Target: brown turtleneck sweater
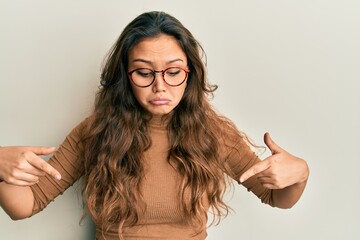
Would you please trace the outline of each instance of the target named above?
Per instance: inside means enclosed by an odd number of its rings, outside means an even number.
[[[150,126],[150,133],[152,144],[150,148],[144,154],[143,160],[145,175],[141,188],[143,197],[147,207],[145,212],[140,218],[139,224],[133,227],[126,227],[126,223],[121,229],[123,239],[128,240],[165,239],[174,240],[204,240],[206,237],[206,229],[198,234],[195,233],[199,228],[185,224],[182,213],[180,209],[180,174],[168,162],[167,158],[168,154],[169,145],[166,128],[159,123],[152,123]],[[38,184],[31,186],[35,200],[33,210],[33,214],[35,214],[43,209],[60,194],[61,194],[77,180],[81,177],[79,173],[83,163],[78,156],[78,146],[76,144],[81,136],[83,127],[87,123],[84,121],[72,130],[53,157],[48,162],[62,174],[61,182],[47,176],[41,178]],[[231,147],[219,146],[224,149],[221,158],[228,163],[234,173],[231,177],[238,181],[239,176],[250,167],[260,160],[251,150],[240,135],[237,142],[224,144]],[[265,189],[255,178],[251,178],[242,184],[255,194],[265,203],[271,204],[271,190]],[[113,226],[110,230],[103,235],[101,228],[97,228],[96,238],[100,240],[119,240],[118,226]],[[226,133],[224,136],[224,142],[226,142]]]

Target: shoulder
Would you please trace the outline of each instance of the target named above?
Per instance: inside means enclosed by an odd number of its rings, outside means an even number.
[[[220,152],[220,157],[224,157],[235,152],[239,154],[250,151],[253,152],[253,148],[257,148],[256,144],[253,143],[246,133],[240,130],[232,121],[225,117],[220,116],[217,120],[217,131],[218,141]]]
[[[219,138],[219,140],[223,142],[226,145],[232,146],[236,144],[243,136],[244,135],[231,120],[225,117],[221,116],[219,116],[215,121],[215,123],[214,123],[217,127],[217,134]]]
[[[84,134],[89,130],[86,129],[89,129],[93,121],[94,117],[91,115],[90,115],[78,123],[71,131],[68,135],[68,137],[76,139],[80,139],[83,138]]]

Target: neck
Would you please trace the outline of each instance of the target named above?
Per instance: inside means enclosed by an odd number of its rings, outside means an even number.
[[[169,115],[153,115],[149,122],[150,126],[154,127],[165,128],[167,127],[170,117]]]

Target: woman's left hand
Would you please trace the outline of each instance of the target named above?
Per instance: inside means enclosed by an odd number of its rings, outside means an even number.
[[[277,145],[270,137],[269,133],[265,133],[264,138],[265,143],[273,154],[262,161],[254,165],[241,175],[240,182],[244,182],[251,177],[257,177],[261,184],[265,187],[269,189],[282,189],[295,184],[300,183],[307,181],[309,173],[309,169],[306,162],[302,159],[292,155]]]

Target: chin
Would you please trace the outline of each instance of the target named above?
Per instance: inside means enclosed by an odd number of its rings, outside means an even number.
[[[170,113],[173,109],[167,109],[157,110],[151,109],[153,110],[147,110],[154,116],[162,116]]]
[[[160,117],[168,114],[169,113],[171,112],[149,112],[154,116],[159,116]]]

